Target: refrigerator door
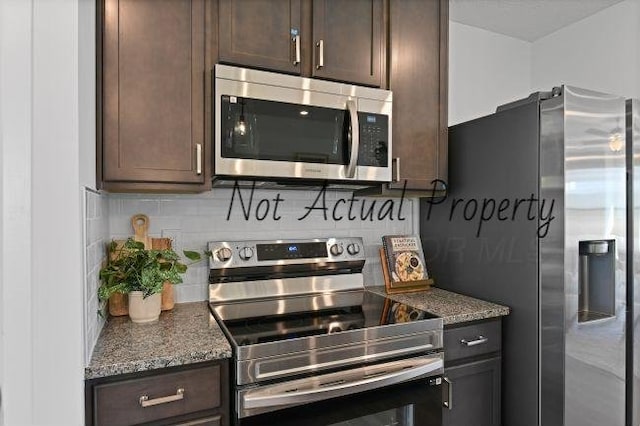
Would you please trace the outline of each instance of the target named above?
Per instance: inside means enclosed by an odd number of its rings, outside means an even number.
[[[628,367],[627,396],[628,400],[627,415],[633,420],[627,423],[636,426],[640,425],[640,99],[627,100],[627,119],[626,123],[627,137],[627,164],[632,177],[630,181],[628,197],[629,206],[628,217],[628,230],[630,254],[628,269],[629,291],[627,300],[630,305],[629,325],[626,330],[631,333],[632,337],[629,341],[627,362],[631,363]]]
[[[626,279],[626,221],[625,102],[623,98],[566,86],[563,91],[564,107],[564,178],[560,183],[564,188],[564,205],[565,209],[564,246],[564,426],[621,426],[625,425]],[[545,263],[542,262],[542,290],[545,291]],[[546,161],[555,161],[541,154],[542,170]],[[543,148],[545,131],[543,126],[541,133]],[[548,243],[546,239],[541,239],[541,247]],[[540,178],[544,188],[545,178],[543,174]]]

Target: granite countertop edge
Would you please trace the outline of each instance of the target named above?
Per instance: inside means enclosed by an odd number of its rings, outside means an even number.
[[[510,308],[505,306],[449,291],[436,287],[421,291],[408,293],[387,294],[384,286],[366,288],[368,291],[389,297],[393,300],[404,303],[417,309],[421,309],[436,315],[442,319],[445,326],[480,320],[484,320],[510,315]]]
[[[225,350],[223,349],[206,352],[195,352],[170,356],[155,358],[142,359],[134,361],[93,366],[92,365],[85,367],[85,380],[95,379],[126,374],[149,371],[170,367],[186,365],[229,358],[232,356],[231,350]]]
[[[110,318],[103,328],[96,344],[90,364],[85,367],[84,374],[85,380],[89,380],[108,377],[231,358],[232,354],[231,346],[218,325],[209,312],[207,302],[176,303],[174,310],[162,314],[160,320],[146,329],[132,323],[126,317]],[[384,287],[367,287],[368,291],[386,296],[394,300],[434,314],[442,318],[444,326],[494,318],[509,315],[510,311],[508,307],[452,292],[435,287],[428,290],[413,293],[387,294]],[[147,336],[150,340],[157,339],[157,347],[152,344],[142,349],[126,349]],[[187,351],[173,352],[177,348],[188,349]]]

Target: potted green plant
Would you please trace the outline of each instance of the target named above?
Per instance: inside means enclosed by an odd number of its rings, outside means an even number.
[[[188,265],[182,262],[179,255],[173,249],[144,249],[144,243],[129,238],[123,245],[119,245],[114,241],[109,244],[109,260],[106,266],[101,269],[99,274],[101,282],[98,292],[100,300],[106,300],[114,293],[128,294],[129,306],[129,315],[132,321],[139,323],[151,322],[157,320],[161,311],[161,293],[165,282],[177,284],[182,282],[182,275],[187,271]],[[202,257],[200,253],[193,251],[183,250],[184,256],[193,263],[200,261]]]

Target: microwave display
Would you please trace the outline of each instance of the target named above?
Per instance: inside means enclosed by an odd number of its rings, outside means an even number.
[[[338,109],[225,95],[221,95],[221,157],[228,158],[345,165],[349,163],[351,144],[350,136],[351,130],[350,115],[346,109]],[[379,114],[358,112],[359,132],[358,166],[367,166],[388,167],[388,116]]]

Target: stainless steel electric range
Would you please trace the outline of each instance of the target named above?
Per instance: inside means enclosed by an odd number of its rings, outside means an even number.
[[[428,426],[441,424],[443,355],[442,350],[442,319],[430,314],[365,290],[362,272],[365,260],[362,238],[320,238],[308,240],[247,241],[211,242],[209,248],[213,254],[210,260],[210,309],[233,346],[234,381],[232,391],[236,425],[299,424],[303,418],[305,425],[371,425]]]

